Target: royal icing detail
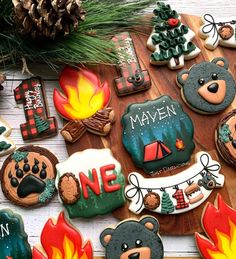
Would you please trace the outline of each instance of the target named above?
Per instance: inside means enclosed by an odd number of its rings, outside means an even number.
[[[83,242],[82,236],[78,230],[69,223],[65,217],[64,212],[61,212],[56,222],[51,218],[47,221],[42,231],[41,236],[41,243],[42,247],[38,246],[33,248],[33,255],[32,259],[45,259],[64,258],[73,259],[71,258],[80,259],[78,258],[93,259],[93,253],[92,246],[90,241]]]
[[[31,259],[32,257],[31,253],[31,249],[27,239],[28,239],[27,234],[25,233],[23,220],[22,220],[21,216],[8,209],[4,209],[6,210],[0,210],[0,258],[9,259],[18,258]]]
[[[25,113],[26,123],[20,125],[22,136],[24,140],[39,139],[53,136],[57,134],[57,123],[55,117],[50,117],[48,108],[47,103],[44,83],[40,77],[34,77],[27,80],[22,81],[22,82],[14,91],[15,99],[17,103],[23,103],[24,113]]]
[[[194,39],[195,33],[191,30],[187,26],[182,24],[181,18],[176,11],[171,9],[170,5],[166,4],[162,2],[157,2],[157,7],[154,11],[155,18],[151,19],[153,20],[154,28],[147,42],[147,46],[153,53],[150,59],[150,63],[154,65],[165,65],[167,64],[170,69],[178,69],[184,67],[184,60],[194,59],[200,53],[200,49],[191,41]]]
[[[204,44],[207,49],[214,50],[218,45],[226,47],[235,48],[236,48],[236,17],[226,17],[228,18],[220,17],[214,17],[213,15],[209,14],[205,14],[202,19],[202,21],[203,25],[201,26],[199,31],[202,38],[205,39],[205,44]]]
[[[143,169],[148,173],[152,174],[161,169],[168,170],[172,166],[176,166],[180,164],[185,163],[189,160],[195,146],[193,140],[193,133],[194,131],[192,122],[188,115],[183,111],[181,106],[178,102],[173,100],[168,96],[162,96],[154,100],[142,103],[132,104],[128,107],[122,118],[123,132],[123,144],[132,157],[134,164]]]
[[[133,259],[145,258],[146,259],[163,259],[164,255],[164,251],[162,241],[159,235],[159,222],[154,217],[148,216],[143,216],[139,221],[134,219],[128,219],[119,223],[115,228],[108,228],[103,231],[100,236],[100,241],[102,245],[105,249],[105,253],[106,259],[124,259],[128,258]]]
[[[14,151],[16,147],[14,143],[9,137],[11,133],[12,129],[8,123],[1,117],[0,118],[0,156],[3,156],[13,152]]]
[[[56,184],[59,194],[59,198],[68,211],[70,218],[81,217],[90,217],[98,215],[106,214],[123,205],[125,201],[123,193],[125,180],[121,170],[121,165],[113,156],[109,149],[88,149],[84,151],[77,152],[72,155],[65,161],[56,165],[57,173]]]
[[[226,204],[221,195],[218,194],[214,205],[210,203],[207,204],[202,214],[201,220],[203,229],[207,237],[202,235],[198,233],[195,234],[196,242],[198,248],[203,258],[208,259],[229,258],[227,259],[235,258],[236,252],[236,244],[235,246],[236,238],[235,232],[236,230],[236,212],[233,208]]]
[[[139,63],[136,52],[134,47],[132,38],[128,32],[124,32],[113,36],[112,41],[114,42],[117,55],[119,60],[118,66],[122,76],[115,79],[115,89],[118,96],[122,96],[146,90],[151,87],[151,80],[149,74],[147,70],[142,70]]]
[[[195,208],[204,202],[210,195],[214,188],[219,188],[223,186],[224,182],[224,176],[220,172],[221,165],[218,162],[213,160],[209,154],[205,152],[200,152],[196,154],[196,163],[185,170],[176,175],[164,177],[150,178],[144,178],[141,174],[134,172],[129,174],[128,178],[129,184],[125,189],[125,194],[127,199],[131,200],[129,209],[136,214],[139,214],[145,208],[157,213],[168,214],[177,214],[189,211]],[[161,201],[156,203],[155,197],[147,199],[147,195],[151,195],[156,194]],[[154,207],[153,204],[157,204]]]

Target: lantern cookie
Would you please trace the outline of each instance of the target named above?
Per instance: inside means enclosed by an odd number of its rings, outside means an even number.
[[[133,213],[138,214],[144,209],[150,210],[157,213],[166,214],[177,214],[186,212],[191,210],[202,204],[210,195],[214,188],[219,188],[223,186],[224,182],[224,175],[220,174],[220,169],[221,167],[219,163],[213,160],[209,154],[205,152],[199,152],[196,156],[196,163],[185,170],[176,175],[164,177],[150,178],[144,178],[141,174],[134,172],[128,175],[129,184],[125,189],[126,198],[132,201],[129,208]]]
[[[26,146],[20,148],[7,158],[4,162],[1,171],[0,170],[1,175],[0,175],[2,191],[9,200],[17,205],[25,207],[29,207],[38,205],[42,205],[48,203],[53,197],[55,193],[56,189],[54,184],[56,176],[56,170],[55,166],[58,162],[57,158],[48,150],[44,148],[37,146]]]
[[[126,149],[130,154],[135,164],[139,167],[144,169],[147,173],[152,174],[163,168],[167,171],[172,166],[176,166],[188,162],[195,147],[193,140],[193,136],[194,130],[192,122],[188,115],[184,112],[181,106],[178,102],[173,100],[168,96],[161,96],[158,99],[129,105],[125,113],[122,118],[123,132],[123,143]]]
[[[31,248],[28,242],[28,238],[27,235],[24,230],[24,224],[22,219],[19,215],[8,209],[3,209],[5,210],[0,210],[0,258],[3,259],[13,259],[18,258],[31,259],[32,257],[31,252]]]
[[[163,259],[164,254],[162,241],[158,233],[159,231],[159,225],[158,221],[154,217],[148,216],[144,216],[138,221],[134,219],[129,219],[121,222],[117,225],[115,229],[111,228],[108,228],[103,231],[100,236],[100,241],[104,248],[106,249],[105,256],[106,259],[127,259],[125,258],[134,259]]]
[[[187,26],[182,24],[181,18],[176,11],[171,9],[169,5],[162,2],[157,2],[157,7],[154,11],[155,18],[153,18],[154,28],[147,42],[147,46],[150,50],[154,52],[151,56],[150,63],[154,65],[164,65],[168,64],[169,69],[178,69],[184,67],[184,60],[189,60],[195,58],[200,52],[200,50],[192,41],[195,35],[196,34],[187,27]]]
[[[232,75],[228,70],[229,65],[227,60],[222,57],[213,59],[211,62],[203,62],[192,66],[189,70],[185,69],[178,73],[177,78],[177,83],[181,88],[181,94],[183,99],[188,106],[195,111],[199,113],[206,114],[215,114],[220,112],[227,108],[233,101],[235,96],[236,90],[236,85]]]
[[[66,258],[70,259],[75,258],[75,259],[80,258],[93,259],[93,252],[92,247],[90,241],[88,241],[83,245],[83,240],[81,235],[78,230],[74,227],[66,220],[63,212],[61,212],[57,220],[51,219],[48,220],[43,229],[41,235],[41,242],[42,248],[41,246],[37,246],[33,248],[33,255],[32,259],[42,259],[49,258],[47,259],[62,258]]]
[[[56,165],[57,173],[56,186],[59,193],[59,198],[68,211],[70,218],[81,217],[90,217],[98,215],[106,214],[123,205],[125,201],[124,194],[123,196],[125,180],[121,170],[121,165],[112,155],[111,151],[108,149],[88,149],[81,152],[77,152],[72,155],[65,161]]]
[[[219,152],[224,160],[232,166],[236,167],[236,110],[234,110],[223,116],[223,117],[220,121],[216,130],[216,145]]]
[[[218,45],[226,47],[235,48],[236,48],[236,35],[235,31],[236,17],[232,17],[224,18],[220,16],[221,17],[214,17],[210,14],[205,14],[202,19],[202,21],[203,25],[201,27],[199,31],[200,35],[201,38],[205,39],[205,47],[210,50],[214,50]]]

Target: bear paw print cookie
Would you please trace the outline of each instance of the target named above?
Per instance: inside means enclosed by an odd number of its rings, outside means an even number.
[[[100,236],[100,241],[102,245],[105,249],[105,258],[108,259],[163,259],[164,254],[162,241],[158,233],[159,229],[159,224],[157,220],[153,217],[149,216],[143,216],[139,221],[132,219],[126,220],[119,223],[116,228],[108,228],[103,231]]]
[[[211,62],[204,62],[197,64],[193,66],[188,70],[186,69],[181,71],[177,76],[177,83],[181,88],[181,94],[184,101],[190,108],[199,113],[206,114],[215,114],[220,112],[226,109],[233,101],[235,96],[236,90],[236,85],[233,77],[228,70],[229,65],[227,60],[222,57],[213,59]]]
[[[58,162],[57,158],[49,151],[47,149],[37,146],[26,146],[20,148],[11,155],[4,161],[0,174],[1,184],[2,190],[6,197],[12,202],[17,205],[25,207],[29,207],[38,205],[42,205],[49,202],[54,196],[56,190],[55,186],[56,170],[55,166]]]

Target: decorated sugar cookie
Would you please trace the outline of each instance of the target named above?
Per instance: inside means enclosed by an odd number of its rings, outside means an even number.
[[[210,14],[205,14],[202,18],[202,23],[203,25],[201,26],[199,31],[201,38],[205,39],[205,47],[210,50],[214,50],[218,45],[226,47],[235,48],[236,48],[236,16],[234,17],[214,17]]]
[[[178,102],[173,100],[168,96],[161,96],[155,100],[132,104],[128,107],[122,118],[123,132],[122,138],[124,146],[131,156],[136,166],[144,169],[147,173],[152,174],[161,170],[167,170],[172,166],[176,166],[188,162],[194,149],[193,135],[194,131],[192,122],[188,115],[183,110],[181,106]]]
[[[65,217],[64,213],[61,212],[56,222],[53,218],[48,220],[43,229],[41,235],[41,246],[37,246],[33,248],[33,255],[32,259],[54,259],[58,258],[79,259],[79,258],[84,259],[93,259],[93,252],[92,247],[90,241],[87,241],[84,243],[81,235],[78,230],[69,223]]]
[[[208,259],[221,259],[219,258],[231,259],[235,258],[236,252],[236,238],[235,234],[236,228],[236,212],[233,208],[226,204],[221,195],[218,194],[214,205],[210,203],[207,204],[202,214],[202,227],[207,237],[202,235],[198,233],[195,234],[196,242],[198,248],[203,258]]]
[[[3,259],[22,259],[30,259],[32,258],[30,244],[29,246],[27,234],[25,233],[23,220],[22,220],[21,216],[8,209],[3,209],[5,210],[0,210],[0,258]]]
[[[55,186],[56,171],[55,166],[58,162],[57,158],[48,150],[44,148],[37,146],[26,146],[20,148],[11,155],[5,160],[1,169],[0,174],[1,184],[2,190],[6,197],[12,202],[17,205],[25,207],[29,207],[39,205],[43,205],[47,203],[54,197],[56,189]]]
[[[15,149],[16,147],[14,143],[9,137],[11,133],[12,129],[8,123],[1,117],[0,118],[0,156],[3,156],[12,153]]]
[[[196,57],[200,53],[200,49],[191,41],[194,39],[195,33],[187,26],[182,24],[181,18],[176,11],[171,9],[170,5],[166,4],[162,2],[157,2],[157,7],[154,11],[155,16],[153,19],[154,28],[147,42],[147,46],[153,53],[150,59],[150,63],[154,65],[167,65],[171,69],[178,69],[184,67],[184,61],[192,59]]]
[[[103,231],[100,236],[100,241],[105,249],[105,258],[108,259],[163,259],[164,254],[162,241],[158,233],[159,231],[159,222],[154,217],[148,216],[144,216],[138,221],[134,219],[129,219],[121,222],[114,228],[108,228]]]
[[[110,149],[88,149],[83,151],[74,153],[65,161],[56,165],[57,172],[56,185],[59,194],[59,198],[69,213],[70,218],[81,217],[90,217],[98,215],[106,214],[123,205],[125,201],[124,195],[123,194],[125,181],[120,164],[113,156]]]
[[[236,167],[236,110],[234,110],[223,116],[223,117],[220,121],[217,127],[216,132],[216,140],[215,138],[217,148],[222,157],[226,162],[235,167]]]
[[[190,68],[189,70],[185,69],[178,73],[177,78],[177,83],[181,88],[181,94],[183,99],[188,106],[195,111],[199,113],[206,114],[215,114],[220,112],[227,108],[233,101],[235,96],[236,90],[236,85],[233,77],[228,70],[229,66],[228,62],[224,57],[219,57],[214,59],[210,62],[205,61],[195,65]]]
[[[152,178],[144,178],[141,174],[134,172],[129,174],[128,178],[129,184],[125,189],[125,194],[127,199],[131,200],[129,208],[133,213],[137,214],[141,213],[143,209],[146,209],[157,213],[166,214],[177,214],[186,212],[195,208],[204,202],[209,196],[213,190],[213,189],[222,187],[224,183],[224,175],[220,174],[220,164],[216,161],[212,160],[211,156],[205,152],[199,152],[196,156],[196,163],[185,170],[176,175],[164,177]]]

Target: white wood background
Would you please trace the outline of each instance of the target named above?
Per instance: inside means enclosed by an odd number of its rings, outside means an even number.
[[[8,200],[7,201],[0,190],[0,209],[5,208],[10,208],[22,215],[25,223],[25,229],[29,236],[29,241],[32,246],[40,242],[39,238],[42,228],[49,217],[56,217],[63,208],[59,203],[57,197],[48,205],[45,207],[26,210],[13,205]],[[232,16],[236,14],[236,0],[178,0],[169,0],[168,2],[179,12],[197,15],[202,15],[207,12],[215,15],[224,16]],[[19,147],[26,144],[22,139],[19,128],[19,124],[25,122],[25,120],[22,105],[16,105],[13,95],[13,89],[21,82],[12,82],[10,81],[5,83],[5,90],[0,93],[0,115],[4,117],[13,127],[13,131],[11,137],[15,142],[18,148]],[[95,255],[103,255],[104,253],[99,241],[99,235],[102,230],[108,226],[116,224],[117,221],[110,215],[101,217],[97,217],[93,219],[85,220],[73,220],[73,224],[79,228],[83,235],[84,239],[90,239],[93,244]],[[170,237],[164,236],[163,239],[165,251],[165,256],[174,256],[179,257],[196,256],[198,255],[194,240],[192,236],[182,237]],[[30,143],[33,144],[40,145],[49,149],[58,157],[59,161],[63,161],[68,157],[63,139],[59,134],[58,136],[44,140]],[[47,88],[47,97],[49,104],[49,108],[52,116],[56,116],[60,129],[62,125],[62,121],[56,113],[52,101],[52,96],[53,88],[58,86],[57,82],[46,82]],[[54,78],[58,77],[55,73],[42,66],[31,68],[36,75],[40,75],[44,78]],[[8,71],[7,74],[9,78],[24,78],[19,71]],[[4,159],[5,158],[0,158],[0,167]],[[151,8],[148,10],[151,12]]]

